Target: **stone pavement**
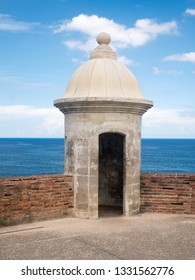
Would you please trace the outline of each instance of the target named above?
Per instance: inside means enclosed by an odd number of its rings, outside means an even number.
[[[108,260],[127,259],[137,260],[154,259],[169,259],[184,260],[195,259],[195,215],[189,215],[151,214],[147,213],[128,217],[118,216],[107,216],[94,220],[90,219],[68,218],[53,220],[0,228],[0,259],[8,259],[29,260],[38,259],[42,260],[47,259],[85,260],[86,259],[92,260],[110,259]]]

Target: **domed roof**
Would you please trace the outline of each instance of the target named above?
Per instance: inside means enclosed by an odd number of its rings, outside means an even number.
[[[111,40],[110,35],[106,33],[100,33],[97,37],[97,41],[99,45],[95,49],[92,53],[89,61],[85,63],[81,66],[75,71],[70,79],[66,89],[64,97],[67,98],[91,97],[110,98],[127,98],[144,99],[140,89],[137,81],[135,77],[129,69],[120,63],[116,59],[116,53],[110,48],[109,44]]]

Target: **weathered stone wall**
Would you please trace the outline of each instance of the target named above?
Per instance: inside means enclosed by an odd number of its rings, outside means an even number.
[[[140,200],[140,146],[141,124],[141,116],[136,114],[116,113],[103,113],[72,113],[66,115],[66,121],[65,130],[66,140],[65,171],[74,175],[74,190],[75,214],[77,217],[90,218],[98,218],[98,197],[99,187],[98,182],[99,176],[98,172],[99,166],[99,136],[104,133],[117,133],[124,136],[124,156],[125,160],[124,167],[124,180],[123,203],[123,214],[128,216],[139,212]]]
[[[159,212],[164,213],[191,214],[195,214],[195,174],[141,174],[141,212]]]
[[[42,176],[19,177],[11,178],[0,178],[0,226],[10,225],[42,220],[65,217],[65,216],[73,214],[73,177],[69,175],[46,175]]]

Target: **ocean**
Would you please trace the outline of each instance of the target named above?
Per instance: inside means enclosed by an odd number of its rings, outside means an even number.
[[[64,139],[58,139],[60,138],[52,139],[44,138],[40,139],[32,138],[0,138],[0,177],[25,176],[43,174],[60,174],[64,172]],[[144,173],[195,173],[195,139],[142,139],[142,160],[141,171]]]

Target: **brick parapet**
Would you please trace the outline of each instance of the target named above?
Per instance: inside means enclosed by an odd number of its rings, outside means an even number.
[[[65,216],[73,214],[73,177],[70,175],[44,175],[42,176],[37,176],[5,178],[0,178],[0,226],[12,225],[17,224],[49,219],[65,217]]]
[[[169,213],[184,214],[195,214],[195,174],[154,174],[141,174],[141,192],[140,196],[141,202],[141,212]]]
[[[0,226],[4,226],[43,220],[46,220],[65,217],[74,215],[74,211],[73,176],[68,174],[62,175],[63,174],[58,175],[53,175],[31,176],[26,177],[0,178]],[[187,214],[195,214],[195,174],[141,174],[141,189],[140,197],[141,203],[140,212],[166,213]]]

